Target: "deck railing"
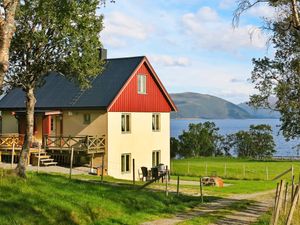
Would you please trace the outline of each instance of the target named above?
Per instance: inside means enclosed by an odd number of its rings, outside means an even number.
[[[73,147],[75,151],[84,151],[82,152],[92,153],[103,152],[105,148],[105,138],[104,136],[100,137],[94,136],[45,136],[44,139],[44,144],[46,149],[51,150],[69,150]]]
[[[0,134],[0,148],[12,148],[14,144],[15,149],[16,148],[18,148],[22,147],[24,140],[24,135],[15,133],[8,134],[8,133],[6,134]]]

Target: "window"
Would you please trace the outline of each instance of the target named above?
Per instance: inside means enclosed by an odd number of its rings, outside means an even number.
[[[55,118],[51,117],[50,128],[51,131],[54,131],[54,119]]]
[[[84,114],[83,117],[83,123],[86,124],[90,124],[91,122],[91,115],[89,114]]]
[[[152,117],[152,130],[155,131],[159,131],[160,129],[160,114],[153,114]]]
[[[152,166],[154,167],[159,165],[161,161],[161,156],[160,158],[161,152],[158,150],[154,151],[152,153]]]
[[[122,114],[121,117],[121,129],[122,133],[126,133],[130,132],[131,128],[130,130],[131,126],[130,128],[130,114]]]
[[[121,172],[123,173],[130,172],[130,165],[131,159],[131,155],[127,153],[128,154],[122,154],[121,157]]]
[[[144,75],[138,75],[138,93],[141,94],[146,94],[146,76]]]

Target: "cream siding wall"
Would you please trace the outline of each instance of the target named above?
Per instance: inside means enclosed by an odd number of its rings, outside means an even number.
[[[121,173],[121,154],[126,153],[131,153],[131,163],[133,158],[135,159],[136,179],[138,179],[138,171],[142,166],[146,166],[149,170],[152,166],[152,151],[157,150],[161,150],[161,163],[170,166],[170,113],[160,113],[161,123],[161,128],[159,132],[152,132],[152,113],[130,113],[131,117],[131,132],[124,134],[121,131],[121,117],[122,113],[118,112],[108,112],[108,119],[108,175],[118,178],[127,179],[132,179],[132,171],[129,173]]]
[[[95,110],[79,110],[77,111],[63,111],[63,135],[69,135],[73,136],[80,135],[95,135],[99,136],[106,135],[107,137],[107,114],[105,111]],[[91,116],[91,123],[89,124],[84,124],[84,114],[90,114]]]
[[[11,114],[11,112],[6,112],[2,111],[2,133],[18,133],[18,122],[14,115]]]

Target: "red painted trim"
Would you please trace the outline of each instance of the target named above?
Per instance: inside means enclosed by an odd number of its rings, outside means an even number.
[[[169,95],[164,87],[162,83],[158,77],[150,63],[146,57],[144,57],[141,61],[140,63],[130,76],[129,78],[110,104],[107,109],[107,111],[110,111],[112,107],[123,92],[124,90],[135,76],[142,65],[145,63],[148,68],[150,69],[150,73],[153,75],[154,79],[158,84],[159,89],[163,92],[164,97],[167,99],[168,103],[171,107],[172,112],[173,111],[177,111],[177,108]]]

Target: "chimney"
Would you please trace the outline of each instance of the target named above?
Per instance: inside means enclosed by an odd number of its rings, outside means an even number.
[[[99,57],[101,61],[108,59],[107,58],[107,49],[101,48],[99,50]]]

